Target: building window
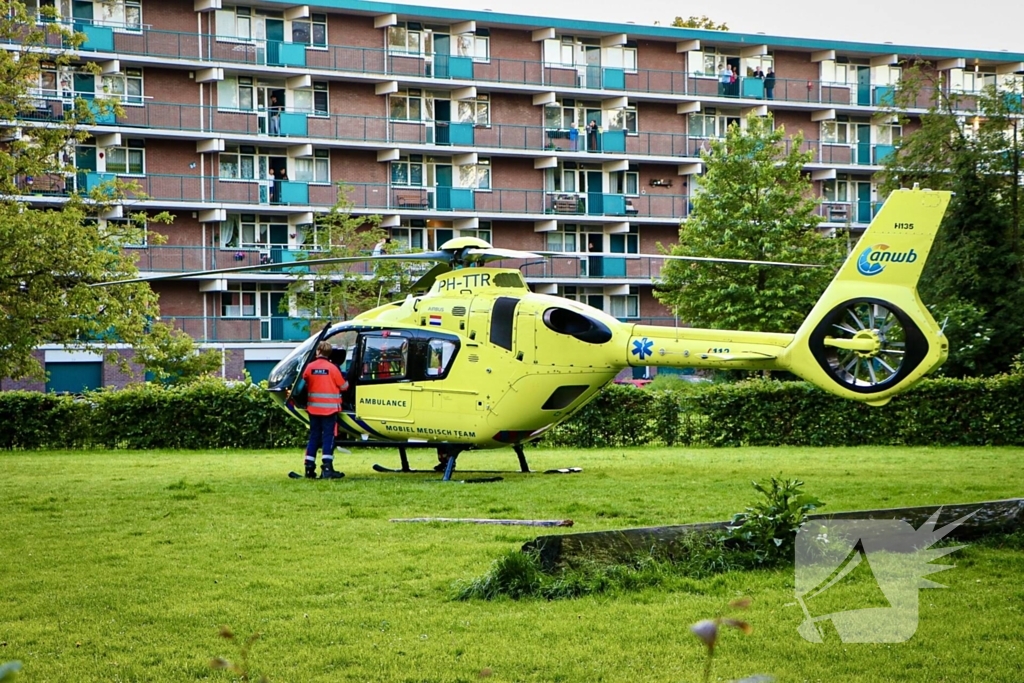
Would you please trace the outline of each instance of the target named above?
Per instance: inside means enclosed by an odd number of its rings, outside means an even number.
[[[106,172],[124,175],[145,175],[145,140],[133,140],[129,139],[124,146],[106,148]]]
[[[637,112],[636,107],[628,107],[620,109],[608,111],[608,130],[624,130],[630,135],[638,135]]]
[[[294,160],[295,168],[295,180],[303,182],[325,184],[330,184],[330,152],[326,149],[316,149],[313,158],[298,158]]]
[[[268,215],[244,214],[229,214],[227,220],[221,223],[220,232],[220,243],[222,248],[233,249],[268,249],[272,246],[287,246],[287,240],[271,241],[271,229],[279,225],[286,229],[283,233],[287,234],[287,225],[279,223],[282,218]]]
[[[823,197],[826,202],[833,202],[844,203],[849,202],[849,183],[845,180],[829,180],[823,182]]]
[[[609,193],[633,196],[639,195],[639,173],[636,171],[609,172]]]
[[[100,221],[102,231],[117,244],[124,248],[144,248],[148,246],[148,227],[146,221],[139,221],[128,218],[108,218]]]
[[[639,254],[639,234],[637,226],[631,225],[628,233],[620,233],[612,234],[608,236],[610,252],[618,254]]]
[[[391,162],[391,181],[392,185],[423,187],[424,183],[424,168],[422,155],[410,155],[408,156],[402,156],[399,160]]]
[[[465,229],[459,230],[458,233],[460,237],[474,237],[490,243],[492,235],[491,224],[489,221],[480,221],[478,229],[473,230]]]
[[[430,32],[425,32],[419,22],[400,22],[388,28],[388,50],[392,52],[415,55],[428,54],[433,52]]]
[[[700,51],[693,51],[688,54],[688,67],[691,73],[696,76],[713,77],[717,78],[725,69],[729,68],[729,59],[738,60],[740,55],[734,53],[724,52],[720,49],[710,47]]]
[[[457,108],[458,122],[463,123],[471,123],[478,126],[490,126],[490,107],[489,96],[485,95],[479,95],[476,99],[472,100],[458,101]]]
[[[422,90],[416,90],[400,91],[389,96],[390,102],[390,115],[391,119],[396,120],[419,121],[423,120],[423,105]]]
[[[876,143],[882,145],[898,145],[902,136],[902,126],[898,124],[884,124],[876,126]]]
[[[228,291],[221,293],[221,316],[233,318],[252,318],[269,317],[276,312],[271,304],[272,293],[283,293],[283,289],[258,285],[253,283],[231,283]]]
[[[229,39],[248,41],[255,37],[253,30],[253,21],[252,10],[246,6],[216,10],[216,36],[218,40]]]
[[[560,286],[557,293],[564,298],[582,303],[604,311],[604,291],[602,287],[588,287],[566,286]]]
[[[823,143],[830,144],[838,144],[843,145],[850,144],[855,139],[849,123],[845,121],[829,120],[821,123],[821,137]]]
[[[958,69],[951,69],[949,72],[949,87],[952,92],[967,93],[978,93],[983,91],[986,86],[995,86],[997,82],[996,74],[987,72]]]
[[[425,242],[425,227],[411,226],[401,226],[390,229],[393,241],[397,243],[400,252],[407,252],[415,250],[423,250]]]
[[[308,19],[292,20],[291,25],[291,42],[318,47],[327,47],[327,14],[312,13]]]
[[[244,180],[256,180],[256,148],[251,146],[229,146],[219,154],[219,177],[223,179]]]
[[[621,68],[628,72],[637,72],[637,49],[634,45],[628,44],[625,46],[614,46],[604,49],[603,61],[602,66],[617,68]]]
[[[126,104],[139,105],[143,104],[143,73],[141,69],[126,69],[123,73],[108,75],[103,76],[102,85],[103,91],[107,96],[119,98],[122,103]]]
[[[457,51],[457,56],[466,57],[470,57],[474,61],[485,62],[489,61],[489,33],[484,30],[480,30],[475,34],[463,34],[454,37],[455,46]]]
[[[557,252],[578,252],[578,226],[574,224],[564,224],[554,231],[550,231],[546,233],[546,250]]]
[[[734,124],[741,125],[742,120],[738,112],[729,112],[711,107],[707,107],[699,113],[689,114],[689,133],[691,137],[706,138],[722,138],[726,136],[729,125]]]
[[[228,76],[217,83],[217,108],[224,110],[255,111],[254,85],[252,77],[234,76]]]
[[[101,17],[96,23],[128,31],[136,32],[142,30],[142,13],[141,0],[104,0],[103,2],[94,4],[99,10]]]
[[[328,100],[329,86],[327,82],[313,82],[311,88],[296,89],[292,91],[292,111],[319,116],[329,116],[329,105]]]
[[[621,319],[639,318],[639,292],[637,287],[631,286],[627,295],[611,295],[608,297],[609,301],[609,314],[616,318]]]
[[[485,158],[479,158],[477,164],[473,165],[466,165],[458,166],[459,176],[459,187],[465,188],[484,189],[491,189],[491,175],[490,160]]]

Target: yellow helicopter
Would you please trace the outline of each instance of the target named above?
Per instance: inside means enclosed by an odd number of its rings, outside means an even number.
[[[438,252],[372,257],[438,261],[422,281],[421,293],[367,311],[350,320],[331,325],[293,350],[269,375],[268,390],[283,407],[300,420],[308,421],[298,383],[320,340],[329,341],[336,349],[333,359],[349,380],[338,419],[339,445],[398,447],[402,469],[378,471],[410,471],[406,448],[435,447],[446,464],[444,480],[450,479],[458,454],[471,449],[514,448],[522,471],[529,471],[522,446],[573,415],[624,369],[631,366],[788,371],[835,395],[881,406],[939,366],[948,355],[947,339],[918,297],[916,286],[951,193],[916,189],[894,191],[797,332],[789,334],[668,327],[624,323],[586,304],[530,291],[518,269],[486,267],[493,260],[535,258],[538,254],[495,248],[476,238],[450,239]],[[366,260],[345,257],[318,262]]]

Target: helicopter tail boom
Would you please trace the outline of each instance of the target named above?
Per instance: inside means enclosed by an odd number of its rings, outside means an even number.
[[[635,325],[627,354],[629,365],[789,371],[834,394],[880,406],[939,366],[948,355],[948,341],[917,295],[917,284],[952,193],[915,189],[893,191],[796,334],[775,334]]]

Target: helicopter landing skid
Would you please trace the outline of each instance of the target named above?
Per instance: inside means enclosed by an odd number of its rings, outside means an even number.
[[[443,461],[436,467],[431,469],[412,469],[409,464],[405,447],[399,445],[398,449],[401,461],[401,469],[390,468],[377,464],[372,465],[376,472],[408,474],[444,472],[443,481],[451,481],[452,474],[455,470],[456,460],[460,451],[456,450],[447,455]],[[521,445],[517,444],[512,448],[516,452],[520,467],[520,473],[529,474],[534,472],[530,469]],[[543,474],[566,474],[583,472],[581,468],[576,467],[545,470]],[[464,471],[460,470],[460,474],[503,474],[507,471],[493,470],[480,470]],[[500,476],[486,479],[474,480],[472,481],[491,481],[500,480]]]

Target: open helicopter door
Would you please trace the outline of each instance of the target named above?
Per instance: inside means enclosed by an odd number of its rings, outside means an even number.
[[[317,348],[322,341],[326,338],[331,328],[331,322],[327,323],[298,365],[298,371],[294,381],[290,389],[290,400],[295,407],[305,410],[308,402],[308,390],[302,377],[307,366],[316,358]]]

